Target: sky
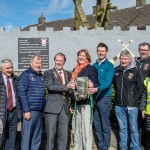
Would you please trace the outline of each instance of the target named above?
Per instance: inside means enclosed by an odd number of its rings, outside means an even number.
[[[0,27],[5,27],[10,28],[15,27],[19,27],[23,28],[29,25],[36,24],[38,23],[38,19],[42,12],[47,22],[64,19],[68,18],[72,18],[74,15],[74,5],[73,0],[0,0]],[[111,2],[113,6],[117,6],[119,10],[120,9],[130,7],[134,7],[136,4],[136,0],[111,0]],[[92,14],[93,10],[92,6],[95,6],[96,2],[96,0],[82,0],[82,4],[85,14]],[[150,0],[147,0],[147,4],[150,4]]]

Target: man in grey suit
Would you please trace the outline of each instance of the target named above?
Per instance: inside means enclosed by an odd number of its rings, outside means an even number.
[[[69,94],[69,89],[72,88],[72,90],[75,86],[74,83],[70,82],[71,80],[71,73],[63,69],[66,59],[65,55],[62,53],[57,53],[54,57],[55,67],[52,69],[45,71],[44,75],[45,79],[46,86],[48,90],[48,98],[45,107],[44,112],[45,110],[45,121],[46,131],[47,137],[46,150],[51,150],[54,148],[54,144],[56,132],[57,132],[57,144],[58,150],[66,150],[67,146],[68,134],[69,112],[70,114]]]

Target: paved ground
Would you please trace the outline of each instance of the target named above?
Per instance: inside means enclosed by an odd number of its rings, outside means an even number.
[[[113,126],[111,123],[112,128],[111,126],[111,145],[109,149],[110,150],[117,150],[117,141],[119,137],[118,132],[119,134],[119,130],[118,127],[116,123],[113,123]],[[44,129],[43,131],[42,138],[42,142],[40,150],[45,150],[46,140],[46,134]],[[69,132],[69,136],[70,134],[69,139],[68,150],[73,150],[73,144],[71,136],[71,132]],[[14,150],[20,150],[20,141],[21,137],[19,132],[18,131],[17,140],[16,149]],[[96,138],[95,133],[94,135],[93,146],[92,150],[97,150],[96,141],[97,141]],[[138,150],[143,150],[143,148],[141,148]],[[55,150],[57,150],[56,148]],[[150,148],[150,145],[149,146]]]
[[[116,150],[117,148],[117,144],[116,140],[117,134],[115,134],[119,132],[116,130],[115,129],[115,133],[112,129],[111,134],[111,146],[109,150]],[[45,150],[46,141],[46,137],[45,130],[43,130],[42,139],[41,150]],[[20,132],[18,132],[17,137],[17,142],[15,150],[20,150],[20,138],[21,140]],[[69,139],[70,141],[68,146],[68,150],[73,150],[73,144],[72,140],[71,136],[72,138],[71,134],[70,134]],[[95,135],[94,134],[93,146],[93,150],[97,150],[96,141],[95,143],[96,139]],[[22,129],[20,127],[19,126],[18,130]],[[70,133],[72,132],[68,132]]]

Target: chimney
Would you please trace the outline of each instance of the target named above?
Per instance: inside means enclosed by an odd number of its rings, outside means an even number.
[[[141,6],[146,5],[146,0],[136,0],[136,7],[140,7]]]
[[[38,24],[42,24],[46,22],[46,20],[43,16],[43,13],[41,13],[41,15],[38,19]]]
[[[97,7],[95,6],[93,6],[93,14],[96,14],[96,11]]]

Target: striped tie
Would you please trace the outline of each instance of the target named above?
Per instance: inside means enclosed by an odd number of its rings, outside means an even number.
[[[8,109],[10,112],[13,108],[13,104],[12,91],[11,85],[9,79],[9,77],[7,77],[7,83],[8,97]]]

